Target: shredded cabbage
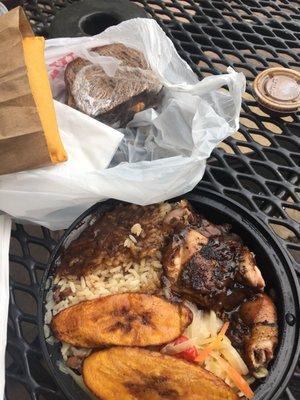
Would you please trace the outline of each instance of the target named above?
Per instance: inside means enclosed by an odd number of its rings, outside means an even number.
[[[247,375],[249,372],[247,366],[238,352],[231,344],[230,340],[225,336],[224,340],[223,341],[221,349],[220,347],[220,352],[229,363],[242,375]]]
[[[223,324],[222,320],[218,318],[215,312],[211,310],[207,312],[200,310],[191,302],[186,302],[186,305],[189,307],[193,314],[193,321],[183,334],[189,339],[184,342],[175,345],[171,343],[166,345],[161,351],[167,354],[176,354],[184,351],[193,346],[195,346],[200,351],[208,345],[217,335]],[[222,356],[240,375],[244,376],[249,383],[253,383],[255,379],[249,376],[249,371],[246,364],[237,350],[233,347],[229,338],[225,336],[222,341],[221,345],[218,349],[214,349],[211,353],[205,360],[203,367],[220,378],[235,390],[238,395],[241,396],[241,394],[230,379],[226,370],[222,368],[214,356]],[[269,372],[265,369],[258,371],[259,377],[264,376]]]

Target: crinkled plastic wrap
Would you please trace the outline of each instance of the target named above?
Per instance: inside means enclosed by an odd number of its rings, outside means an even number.
[[[162,85],[151,70],[145,70],[138,68],[123,66],[118,67],[113,77],[109,77],[101,66],[96,64],[90,64],[81,68],[77,73],[72,83],[69,87],[70,94],[68,104],[92,117],[98,118],[101,122],[106,123],[117,128],[125,125],[133,118],[134,114],[148,107],[158,105],[161,95]]]
[[[94,145],[86,147],[85,140],[78,140],[79,132],[74,129],[69,134],[69,140],[64,145],[73,162],[0,177],[0,209],[17,218],[29,220],[54,229],[66,228],[80,213],[98,201],[112,198],[143,205],[163,201],[190,191],[202,179],[207,159],[213,150],[220,142],[238,129],[242,95],[245,87],[245,77],[230,68],[227,74],[208,77],[199,82],[197,77],[186,63],[179,56],[172,43],[154,20],[148,19],[132,19],[110,28],[96,37],[50,39],[46,44],[46,60],[53,92],[55,99],[64,102],[66,93],[64,73],[67,64],[79,56],[91,60],[93,64],[101,66],[108,75],[114,76],[119,65],[114,58],[91,53],[89,49],[113,43],[121,43],[142,53],[150,68],[164,88],[161,105],[155,110],[151,108],[137,113],[124,131],[125,135],[111,163],[109,168],[99,168],[99,161],[105,148],[97,146],[97,137],[87,129],[88,141]],[[85,124],[84,118],[92,120],[95,125],[101,123],[77,111],[80,131]],[[62,123],[68,124],[69,113],[64,110]],[[121,133],[111,128],[110,132]]]
[[[157,106],[161,98],[162,84],[150,67],[143,54],[139,51],[128,47],[121,43],[115,43],[102,46],[98,46],[88,50],[80,56],[71,61],[66,67],[64,75],[66,86],[67,96],[67,104],[92,117],[96,118],[105,123],[116,128],[123,127],[133,118],[134,114],[147,108]],[[112,63],[110,67],[107,63],[107,57],[110,57]],[[104,57],[105,62],[102,66],[102,59]],[[76,54],[81,53],[78,50]]]

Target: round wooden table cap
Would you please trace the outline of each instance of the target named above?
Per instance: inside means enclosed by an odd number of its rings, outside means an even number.
[[[283,68],[276,68],[278,67],[268,69],[260,73],[254,80],[253,87],[258,101],[267,108],[274,111],[283,112],[296,112],[300,106],[300,72],[291,69]]]

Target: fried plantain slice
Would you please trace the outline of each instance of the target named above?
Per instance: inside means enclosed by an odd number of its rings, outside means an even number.
[[[89,348],[93,348],[105,345],[138,346],[141,347],[146,346],[163,344],[171,341],[178,337],[192,321],[192,313],[188,308],[181,304],[175,304],[153,295],[137,293],[124,293],[104,297],[89,301],[85,301],[68,308],[60,312],[53,318],[51,327],[54,334],[59,340],[63,341],[75,346]]]
[[[83,366],[83,378],[86,385],[99,399],[104,400],[184,400],[237,400],[238,396],[219,378],[197,365],[170,356],[140,348],[120,347],[116,347],[96,352],[85,359]]]

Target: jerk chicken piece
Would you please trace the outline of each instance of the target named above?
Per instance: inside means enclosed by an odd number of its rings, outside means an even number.
[[[208,239],[200,233],[194,229],[190,228],[186,228],[184,231],[179,234],[174,236],[173,241],[166,251],[163,262],[166,267],[166,274],[170,282],[174,284],[177,280],[182,268],[191,258],[195,253],[208,243]]]
[[[214,224],[207,220],[203,217],[195,212],[190,204],[187,200],[182,200],[178,203],[177,203],[175,208],[174,208],[165,216],[164,220],[164,224],[173,226],[175,233],[178,233],[186,227],[196,227],[198,232],[207,238],[214,236],[220,235],[229,231],[231,226],[228,224],[218,225]]]
[[[243,338],[243,351],[245,358],[245,360],[250,370],[255,371],[262,367],[266,367],[274,355],[274,351],[278,341],[277,312],[274,304],[270,298],[265,294],[260,294],[242,304],[239,310],[239,317],[243,325],[248,327],[248,333]]]
[[[172,291],[185,297],[195,302],[201,307],[218,310],[224,309],[230,310],[241,304],[244,299],[254,293],[263,291],[265,283],[255,261],[253,254],[241,242],[240,238],[236,235],[228,233],[228,226],[221,227],[213,225],[203,227],[201,217],[197,225],[188,227],[173,237],[172,241],[165,251],[163,258],[163,264],[166,277],[169,279]]]
[[[164,225],[169,226],[173,226],[178,231],[188,224],[193,224],[197,223],[199,217],[194,211],[187,200],[181,200],[180,202],[175,204],[167,214],[164,219]]]

